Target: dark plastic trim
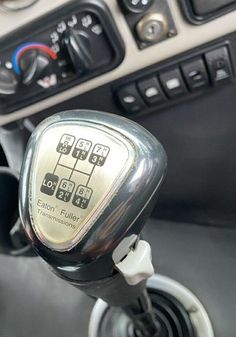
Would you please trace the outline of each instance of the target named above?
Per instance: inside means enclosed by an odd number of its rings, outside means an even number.
[[[203,15],[199,15],[195,12],[190,0],[179,0],[180,5],[183,12],[187,20],[191,23],[195,25],[201,25],[211,21],[226,14],[231,12],[236,9],[236,4],[232,4],[222,8],[220,10],[214,11],[210,14]]]

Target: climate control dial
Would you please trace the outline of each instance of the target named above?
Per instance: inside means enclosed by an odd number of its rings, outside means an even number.
[[[91,47],[89,35],[85,32],[80,30],[72,29],[67,29],[64,33],[62,40],[62,45],[69,57],[75,72],[79,74],[84,74],[92,69],[93,59],[91,52]]]
[[[50,67],[53,61],[57,59],[57,54],[50,48],[46,45],[38,43],[27,43],[18,47],[13,55],[12,61],[13,65],[13,68],[18,76],[21,78],[23,84],[29,85],[36,81],[50,72]]]
[[[22,80],[23,84],[29,85],[40,78],[40,76],[45,75],[48,70],[50,66],[50,60],[47,56],[47,55],[33,49],[33,50],[29,51],[22,56],[19,62],[22,75]]]

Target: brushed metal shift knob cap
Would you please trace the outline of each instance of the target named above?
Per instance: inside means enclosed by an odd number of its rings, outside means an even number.
[[[114,263],[111,255],[123,239],[134,234],[139,235],[145,220],[151,211],[155,196],[165,175],[167,164],[165,152],[159,142],[147,131],[136,123],[119,116],[99,112],[78,110],[65,112],[52,116],[39,125],[33,134],[28,145],[22,170],[20,188],[20,211],[24,228],[34,247],[37,251],[53,268],[55,272],[72,281],[97,280],[111,276],[114,271]]]

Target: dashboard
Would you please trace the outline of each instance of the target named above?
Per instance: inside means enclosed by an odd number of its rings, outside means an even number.
[[[206,15],[196,16],[196,6],[202,10],[205,5],[200,1],[168,1],[164,0],[139,2],[135,1],[98,1],[94,0],[66,1],[57,0],[50,4],[45,0],[41,0],[21,11],[0,11],[1,50],[0,87],[0,124],[6,129],[15,127],[27,123],[31,130],[43,119],[59,111],[82,108],[105,111],[126,116],[137,121],[153,133],[165,146],[169,159],[169,173],[159,204],[158,214],[176,219],[212,224],[232,226],[236,215],[234,200],[236,196],[235,181],[228,181],[228,172],[234,170],[235,160],[226,153],[233,151],[234,137],[232,129],[235,122],[234,103],[236,51],[235,15],[233,2],[223,1],[207,2]],[[176,174],[182,179],[176,181]],[[215,169],[211,175],[212,165]]]
[[[159,1],[158,8],[154,6],[146,10],[148,14],[131,12],[126,15],[127,11],[114,0],[109,0],[101,6],[102,1],[61,1],[57,0],[50,4],[45,0],[41,0],[29,8],[18,12],[0,12],[0,33],[4,49],[0,55],[4,70],[2,74],[3,78],[7,76],[6,72],[10,70],[14,77],[9,79],[9,84],[13,81],[12,88],[13,92],[7,95],[1,94],[1,107],[0,126],[37,113],[43,110],[92,90],[102,85],[109,83],[113,88],[113,82],[131,75],[135,72],[178,56],[195,48],[200,49],[198,54],[203,54],[202,46],[226,35],[233,32],[235,28],[235,13],[233,12],[211,21],[200,25],[193,24],[187,20],[181,2],[173,1]],[[64,78],[64,84],[59,83],[58,75],[62,76],[69,77],[62,62],[66,63],[64,58],[59,63],[61,69],[51,69],[60,58],[60,52],[56,49],[70,49],[70,46],[62,46],[62,40],[64,18],[73,26],[73,20],[86,20],[86,16],[77,18],[75,13],[82,10],[95,10],[94,20],[103,20],[105,38],[90,31],[90,36],[78,36],[86,50],[86,40],[94,37],[95,41],[90,41],[92,58],[94,50],[98,50],[97,46],[108,38],[114,48],[100,48],[108,55],[98,55],[95,63],[100,60],[105,61],[104,65],[97,63],[91,71],[86,71],[82,77],[77,68],[73,78]],[[137,26],[143,19],[152,20],[152,14],[159,14],[157,22],[164,25],[159,27],[162,31],[157,33],[158,37],[154,43],[146,42],[144,37],[137,36]],[[24,67],[24,59],[33,58],[33,53],[41,48],[49,57],[41,57],[38,72],[45,71],[45,76],[39,79],[41,84],[27,76],[39,76],[39,74],[28,74],[30,69],[19,69]],[[110,61],[108,54],[115,52]],[[31,59],[31,68],[35,66],[34,61]],[[47,65],[50,60],[54,61],[53,65]],[[89,63],[89,60],[85,58],[82,62]],[[17,60],[23,55],[18,66]],[[96,26],[96,21],[89,28]],[[67,23],[67,33],[70,27]],[[45,19],[47,23],[47,28],[45,28]],[[70,55],[70,62],[74,56]],[[13,71],[6,67],[13,67]],[[19,72],[23,70],[24,76]],[[82,67],[90,67],[88,64]],[[75,67],[76,60],[73,61]],[[70,54],[74,52],[69,50]],[[104,57],[108,57],[106,61]]]
[[[130,118],[145,127],[161,142],[168,155],[168,174],[145,234],[152,243],[155,267],[160,268],[160,272],[179,281],[193,291],[201,300],[209,314],[216,336],[230,337],[235,334],[236,327],[233,315],[235,311],[236,276],[235,272],[236,172],[235,146],[236,142],[236,97],[235,93],[236,49],[236,1],[230,0],[19,0],[1,0],[0,8],[0,166],[8,166],[15,171],[12,183],[17,185],[20,170],[28,138],[33,130],[41,121],[55,113],[73,109],[88,109],[105,111]],[[16,212],[18,195],[14,195],[14,207],[7,210],[10,215]],[[15,10],[22,5],[23,9]]]

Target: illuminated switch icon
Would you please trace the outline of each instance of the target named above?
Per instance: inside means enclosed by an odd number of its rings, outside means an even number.
[[[99,24],[95,25],[91,28],[91,30],[92,32],[97,35],[101,35],[103,33],[103,29],[101,25]]]
[[[88,206],[92,195],[93,191],[92,189],[82,185],[79,185],[76,191],[75,195],[73,199],[73,205],[82,209],[87,209]]]
[[[173,78],[169,80],[166,83],[167,88],[170,90],[174,90],[182,86],[181,85],[181,84],[179,79],[177,78]]]
[[[159,95],[160,94],[159,90],[155,87],[149,87],[151,88],[147,88],[145,92],[145,96],[148,98],[151,98]]]
[[[107,146],[99,144],[96,144],[94,147],[94,148],[91,155],[90,154],[89,162],[92,164],[99,166],[103,166],[107,158],[110,151],[110,148]]]
[[[43,193],[48,195],[51,196],[53,195],[58,183],[59,179],[59,177],[53,174],[49,173],[48,172],[45,176],[45,177],[41,186],[40,192],[41,191]]]
[[[136,102],[136,98],[134,96],[130,95],[126,96],[124,96],[123,99],[124,103],[128,104],[132,104]]]
[[[75,141],[75,137],[71,135],[65,134],[61,137],[61,138],[56,150],[60,153],[63,154],[68,155],[70,152]]]
[[[37,83],[39,86],[45,89],[48,89],[52,87],[57,85],[57,78],[56,74],[52,74],[49,76],[47,76],[43,78],[38,80]],[[56,53],[56,50],[55,51]]]
[[[81,22],[83,27],[88,28],[92,25],[93,21],[92,17],[90,16],[92,15],[88,15],[84,16],[81,20]]]
[[[83,139],[79,139],[73,151],[72,156],[80,160],[86,160],[86,159],[91,148],[92,144],[90,141]]]
[[[75,186],[74,182],[71,181],[66,179],[62,179],[56,194],[57,199],[61,200],[65,202],[69,202],[71,198]]]

